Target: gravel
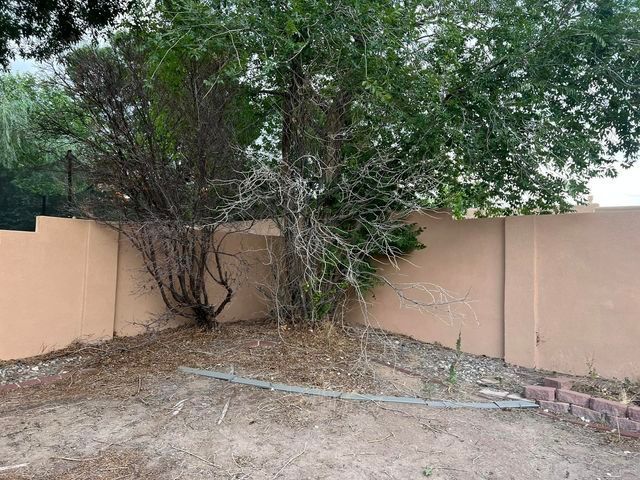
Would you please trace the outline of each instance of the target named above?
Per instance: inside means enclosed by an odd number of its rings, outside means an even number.
[[[82,355],[61,357],[44,360],[33,363],[29,362],[17,361],[10,363],[4,365],[0,364],[0,384],[19,382],[42,377],[65,373],[73,369],[82,362]]]

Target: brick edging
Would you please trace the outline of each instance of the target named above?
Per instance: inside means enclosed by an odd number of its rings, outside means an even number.
[[[98,370],[94,368],[86,368],[88,369],[83,369],[72,372],[67,372],[60,374],[51,375],[39,377],[22,381],[3,384],[0,385],[0,394],[15,390],[19,390],[32,387],[48,385],[70,379],[75,375],[93,373]]]
[[[546,417],[584,427],[589,428],[603,432],[611,432],[611,428],[608,426],[596,423],[588,423],[576,418],[575,419],[571,418],[561,417],[558,414],[544,411],[545,410],[538,409],[535,413]],[[629,432],[625,431],[617,432],[622,436],[629,438],[640,439],[640,433]]]
[[[554,414],[570,414],[581,419],[583,425],[593,423],[607,425],[600,428],[609,431],[613,429],[623,435],[635,438],[640,438],[640,406],[626,404],[589,395],[571,390],[571,381],[561,378],[544,378],[544,386],[536,385],[525,386],[525,397],[538,403],[541,408]]]

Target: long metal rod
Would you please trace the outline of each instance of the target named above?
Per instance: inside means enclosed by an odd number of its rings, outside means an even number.
[[[460,408],[493,409],[538,408],[538,404],[525,400],[511,400],[487,402],[466,402],[425,400],[420,398],[410,397],[375,395],[342,392],[338,391],[303,387],[257,380],[238,376],[228,373],[184,367],[178,367],[182,372],[193,374],[244,385],[248,385],[264,389],[284,392],[349,400],[409,404],[422,405],[435,408]]]

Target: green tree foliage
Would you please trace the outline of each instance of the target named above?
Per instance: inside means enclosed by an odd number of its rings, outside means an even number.
[[[408,155],[425,155],[440,162],[439,174],[443,180],[439,197],[461,202],[462,207],[479,207],[481,214],[556,212],[570,210],[572,201],[584,199],[588,180],[594,176],[613,175],[616,159],[623,158],[623,165],[628,166],[636,159],[640,148],[640,89],[640,17],[638,1],[599,0],[583,2],[502,1],[498,2],[446,2],[437,12],[426,10],[421,22],[433,22],[428,30],[420,71],[422,79],[407,89],[412,111],[402,143]]]
[[[556,212],[569,210],[573,201],[583,201],[588,180],[595,176],[614,176],[617,159],[623,158],[623,167],[631,164],[639,152],[640,17],[638,0],[554,1],[519,0],[483,1],[357,1],[335,2],[318,0],[205,2],[187,0],[162,2],[165,13],[164,51],[177,43],[197,52],[213,43],[233,50],[236,61],[229,64],[230,75],[240,72],[255,94],[255,104],[269,112],[264,128],[272,140],[266,148],[279,147],[283,156],[317,152],[317,130],[348,126],[350,137],[337,139],[330,148],[343,154],[383,146],[405,162],[428,161],[439,179],[438,192],[424,192],[430,206],[479,208],[481,214]],[[289,110],[303,111],[307,126],[296,120],[296,134],[281,131]]]
[[[29,75],[21,75],[1,74],[0,79],[0,165],[13,171],[16,176],[17,186],[39,195],[53,195],[66,193],[66,178],[62,175],[66,169],[65,158],[68,151],[74,146],[65,138],[48,135],[41,124],[44,115],[60,115],[64,110],[69,100],[60,89]]]
[[[42,214],[56,215],[64,212],[64,200],[70,200],[75,190],[73,183],[79,181],[77,171],[79,166],[74,152],[76,147],[63,137],[48,134],[41,124],[44,114],[62,116],[69,100],[60,89],[29,75],[1,74],[0,79],[0,167],[3,171],[2,178],[2,207],[0,211],[1,228],[33,229],[33,215]]]
[[[126,0],[103,1],[89,0],[66,0],[62,1],[40,0],[0,0],[0,66],[7,67],[16,50],[25,56],[43,59],[63,51],[80,40],[89,31],[97,32],[115,24],[118,18],[130,10],[135,2]]]
[[[35,227],[35,216],[40,215],[48,215],[59,216],[65,213],[66,197],[57,195],[52,196],[38,195],[16,186],[15,172],[0,166],[0,230],[12,230],[33,231]]]

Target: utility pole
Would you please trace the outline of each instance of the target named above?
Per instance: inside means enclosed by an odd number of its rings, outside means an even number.
[[[67,181],[67,200],[70,204],[73,200],[73,164],[75,157],[71,150],[67,150],[65,157],[66,161]]]

